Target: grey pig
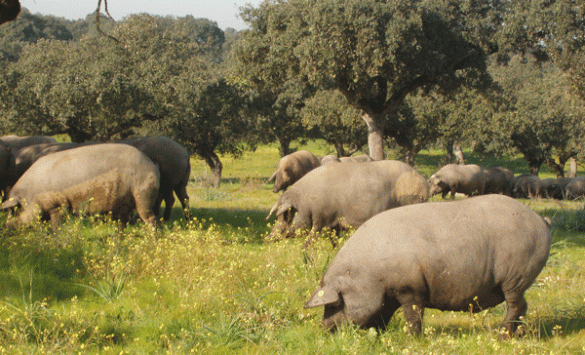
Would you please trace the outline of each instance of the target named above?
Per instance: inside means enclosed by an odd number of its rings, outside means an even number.
[[[410,333],[420,333],[425,307],[453,311],[480,311],[506,301],[508,308],[502,327],[510,336],[515,333],[520,319],[528,308],[523,294],[533,283],[548,259],[551,242],[550,228],[546,221],[523,204],[503,195],[486,195],[455,201],[418,204],[393,209],[376,215],[360,227],[340,250],[323,276],[320,286],[304,307],[308,308],[325,306],[323,321],[324,326],[333,330],[342,323],[351,322],[364,327],[385,328],[398,307],[402,307]]]
[[[401,161],[387,160],[364,163],[354,162],[324,165],[311,171],[285,191],[273,206],[267,218],[275,213],[276,221],[269,237],[293,237],[297,230],[311,229],[318,232],[325,228],[340,230],[352,227],[356,228],[376,214],[389,209],[405,205],[426,202],[429,197],[429,187],[426,179],[411,166]],[[304,246],[312,242],[313,234]]]

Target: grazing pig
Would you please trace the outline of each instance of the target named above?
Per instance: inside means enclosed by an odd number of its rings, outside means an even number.
[[[189,152],[181,145],[177,142],[167,137],[156,136],[152,137],[135,137],[115,142],[130,145],[138,149],[156,164],[158,165],[160,172],[160,184],[159,197],[156,202],[154,209],[156,215],[158,215],[162,201],[164,200],[166,205],[163,217],[166,221],[170,219],[172,209],[175,199],[173,195],[173,191],[176,193],[183,208],[184,214],[188,219],[189,213],[189,198],[186,188],[189,180],[191,169]],[[27,149],[27,154],[23,154],[22,160],[17,160],[17,167],[24,168],[27,162],[29,167],[37,159],[42,156],[78,147],[82,145],[88,145],[101,144],[94,142],[88,142],[83,144],[73,143],[63,143],[47,145],[42,149],[42,145],[32,146]]]
[[[441,193],[443,200],[450,191],[451,193],[451,199],[454,199],[456,193],[462,193],[468,196],[477,195],[483,195],[485,190],[486,178],[486,173],[482,168],[474,164],[465,165],[453,164],[448,164],[440,169],[429,178],[430,192],[431,196]]]
[[[323,325],[333,330],[343,322],[351,322],[363,327],[385,328],[398,307],[402,307],[409,330],[413,333],[420,333],[425,308],[454,311],[480,311],[506,301],[508,309],[502,326],[510,336],[515,333],[520,319],[526,313],[527,305],[524,295],[544,266],[549,255],[551,236],[549,226],[541,217],[521,203],[502,195],[486,195],[449,202],[436,202],[407,206],[380,213],[364,223],[342,247],[323,276],[320,286],[304,307],[311,308],[325,305]]]
[[[514,173],[510,170],[506,168],[502,167],[484,167],[482,168],[485,173],[485,178],[486,180],[485,185],[484,194],[503,194],[511,197],[514,184]]]
[[[32,223],[39,215],[50,218],[53,230],[57,228],[65,211],[77,214],[110,214],[113,219],[119,221],[121,230],[127,223],[131,212],[136,208],[144,222],[155,229],[156,223],[155,216],[151,213],[158,191],[158,175],[154,173],[150,174],[149,181],[143,181],[144,188],[135,188],[119,169],[113,169],[94,178],[59,191],[49,191],[37,194],[34,198],[31,208],[26,208],[18,217],[18,223],[23,225]]]
[[[276,171],[269,177],[268,181],[276,180],[272,191],[275,193],[282,190],[286,190],[291,185],[301,178],[310,171],[321,165],[321,163],[318,158],[308,151],[302,150],[287,155],[280,159]]]
[[[428,201],[429,189],[426,179],[411,166],[403,162],[391,160],[385,160],[366,163],[349,163],[325,165],[311,171],[283,193],[272,208],[268,218],[275,212],[277,220],[269,237],[292,236],[296,230],[304,228],[319,231],[326,227],[336,230],[359,226],[374,215],[391,208]]]
[[[105,173],[115,170],[120,181],[115,182],[127,190],[131,191],[138,214],[147,223],[154,227],[156,219],[153,209],[158,193],[160,181],[158,168],[150,159],[137,149],[128,145],[107,143],[83,146],[47,155],[37,160],[20,178],[8,194],[8,200],[4,202],[0,208],[5,209],[21,206],[20,216],[24,216],[21,221],[18,217],[16,222],[27,223],[30,219],[30,215],[38,216],[41,212],[37,203],[37,196],[42,193],[67,191],[71,194],[77,190],[66,190],[79,185],[89,180],[98,181],[104,181]],[[90,193],[98,193],[103,190],[98,189]]]
[[[163,217],[165,221],[170,219],[172,209],[175,199],[173,195],[174,190],[182,206],[185,217],[189,219],[189,197],[187,193],[187,187],[191,173],[190,154],[181,144],[167,137],[156,136],[154,137],[136,137],[123,140],[119,142],[134,146],[142,152],[154,162],[159,167],[161,180],[160,195],[156,203],[154,210],[157,215],[163,198],[165,202],[165,209]]]
[[[565,189],[572,179],[568,177],[560,177],[558,178],[553,178],[545,179],[541,180],[541,193],[543,197],[551,199],[556,199],[561,200],[565,198]]]
[[[574,178],[566,185],[565,192],[567,199],[579,199],[585,197],[585,176],[579,176]]]
[[[516,198],[533,198],[540,197],[541,195],[542,184],[540,179],[538,176],[530,174],[524,174],[515,178],[514,188],[512,196]]]

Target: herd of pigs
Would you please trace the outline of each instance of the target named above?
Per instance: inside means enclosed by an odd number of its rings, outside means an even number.
[[[420,333],[425,308],[456,311],[479,311],[506,302],[508,309],[500,330],[503,337],[522,334],[523,330],[519,325],[528,308],[524,295],[547,262],[551,243],[550,224],[526,206],[512,198],[545,196],[554,198],[577,197],[583,191],[581,178],[541,180],[531,175],[515,176],[510,170],[500,167],[486,168],[475,165],[446,165],[427,179],[406,163],[392,160],[374,161],[365,156],[341,160],[333,156],[319,158],[307,151],[299,151],[282,158],[270,179],[275,179],[273,192],[284,191],[270,211],[277,219],[270,236],[290,236],[310,229],[305,248],[317,232],[325,228],[339,230],[353,227],[357,229],[339,251],[324,274],[320,285],[304,307],[324,306],[323,325],[334,330],[342,323],[351,322],[366,327],[385,328],[396,311],[402,307],[410,333]],[[451,192],[451,202],[427,202],[431,196],[441,193],[444,199]],[[457,193],[474,197],[453,200]]]
[[[135,210],[144,222],[155,229],[159,209],[164,199],[166,205],[163,219],[168,220],[175,200],[173,193],[177,195],[187,214],[189,200],[186,189],[191,171],[190,155],[184,147],[169,138],[161,137],[146,137],[132,138],[114,143],[57,143],[53,138],[40,136],[2,136],[0,140],[0,184],[4,192],[1,210],[18,210],[17,216],[7,219],[8,226],[25,225],[39,219],[50,219],[53,227],[58,226],[65,212],[96,214],[109,214],[123,226],[128,222],[131,212]]]
[[[270,180],[274,179],[274,192],[283,191],[267,217],[275,215],[276,221],[269,236],[280,238],[305,233],[307,248],[316,234],[325,228],[340,230],[351,227],[358,228],[340,250],[325,273],[318,289],[306,304],[307,308],[324,306],[323,324],[332,330],[346,321],[365,327],[384,328],[398,308],[402,307],[410,332],[420,333],[425,308],[460,311],[479,311],[507,301],[508,310],[501,328],[504,336],[521,334],[519,324],[527,309],[524,293],[532,284],[546,263],[551,245],[550,223],[513,197],[575,198],[583,195],[585,183],[581,178],[540,180],[535,176],[516,176],[508,169],[449,164],[427,179],[408,164],[393,160],[372,161],[368,156],[340,159],[334,156],[319,158],[306,151],[299,151],[282,158]],[[4,202],[0,208],[15,211],[6,224],[27,224],[39,219],[50,220],[54,229],[59,224],[64,211],[109,214],[124,226],[134,209],[144,222],[155,228],[162,199],[166,206],[163,219],[169,219],[176,193],[188,219],[189,201],[186,189],[190,173],[189,153],[178,142],[162,137],[141,137],[110,143],[73,144],[55,142],[52,138],[5,136],[0,138],[0,179],[4,192]],[[427,202],[432,195],[452,195],[450,202]],[[474,197],[455,200],[456,193]]]

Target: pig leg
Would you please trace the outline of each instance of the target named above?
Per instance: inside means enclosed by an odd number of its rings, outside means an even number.
[[[385,330],[391,319],[395,313],[401,305],[395,297],[390,299],[386,298],[383,305],[382,309],[378,312],[377,316],[372,318],[365,327],[367,328],[374,327],[383,331]]]
[[[53,232],[56,232],[62,220],[64,211],[63,211],[61,207],[52,208],[49,212],[51,224],[51,228]]]
[[[174,204],[175,200],[173,193],[173,191],[170,186],[170,182],[165,178],[161,178],[160,182],[160,186],[158,196],[154,205],[153,208],[154,215],[158,217],[160,211],[160,207],[163,199],[165,203],[165,208],[163,218],[166,222],[170,219],[172,208]]]
[[[303,249],[306,249],[310,247],[321,233],[321,232],[325,226],[321,217],[312,218],[308,215],[304,217],[304,221],[311,221],[312,219],[312,225],[311,229],[308,234],[308,237],[303,246]],[[332,242],[333,244],[333,239]]]
[[[139,198],[135,199],[136,209],[141,219],[154,230],[156,230],[157,220],[156,216],[153,212],[152,203],[145,203],[150,201],[149,200],[143,201]],[[125,212],[121,215],[129,215],[129,212]],[[151,199],[151,201],[155,199]]]
[[[343,301],[339,301],[333,304],[326,304],[324,308],[323,326],[333,332],[339,326],[345,321],[345,322],[349,321],[345,318],[344,310],[345,304],[344,306]]]
[[[174,190],[182,206],[185,218],[188,220],[190,219],[189,198],[187,191],[187,186],[189,182],[190,174],[191,170],[190,168],[190,164],[188,164],[188,168],[182,180],[176,185],[175,184]]]
[[[163,196],[165,203],[165,209],[163,219],[166,221],[170,220],[172,208],[174,204],[175,200],[173,193],[173,191],[169,189],[170,190],[166,190]]]
[[[527,302],[522,294],[506,294],[506,301],[508,308],[506,316],[502,325],[501,326],[501,330],[503,330],[502,337],[507,338],[505,337],[521,335],[521,331],[518,327],[521,318],[526,314],[527,306]]]
[[[422,299],[420,296],[413,293],[407,293],[396,296],[401,305],[403,310],[409,333],[412,335],[419,334],[422,329],[422,320],[424,313],[424,308]]]
[[[182,206],[185,218],[188,220],[190,219],[189,201],[189,197],[187,193],[186,187],[186,183],[184,186],[177,187],[175,188],[175,192],[177,195]]]
[[[160,211],[160,209],[163,199],[162,192],[157,198],[153,207],[153,211],[156,216],[158,216]]]

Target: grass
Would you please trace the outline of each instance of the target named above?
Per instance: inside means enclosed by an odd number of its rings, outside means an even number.
[[[530,306],[525,321],[527,333],[523,338],[500,342],[497,329],[505,314],[505,304],[474,315],[456,312],[425,311],[422,336],[408,336],[402,313],[398,311],[385,333],[345,326],[333,335],[319,327],[323,310],[303,308],[336,252],[327,238],[320,238],[311,250],[304,252],[301,239],[270,242],[263,239],[272,226],[265,218],[277,196],[265,182],[279,160],[276,146],[264,146],[238,159],[223,157],[224,170],[221,188],[217,190],[206,187],[208,170],[202,162],[193,160],[193,177],[189,185],[193,219],[185,222],[179,207],[175,206],[171,220],[154,236],[139,222],[118,234],[115,223],[93,218],[71,219],[54,235],[46,225],[38,224],[16,231],[0,230],[0,354],[187,354],[453,354],[585,354],[585,241],[582,202],[523,200],[532,210],[552,218],[554,243],[548,264],[526,295]],[[441,152],[428,150],[417,157],[417,169],[428,176],[438,168],[442,159]],[[483,159],[468,152],[466,158],[469,163],[509,166],[518,174],[528,170],[522,160]],[[323,144],[310,142],[307,149],[322,155],[330,153]],[[543,171],[542,178],[553,172]]]

